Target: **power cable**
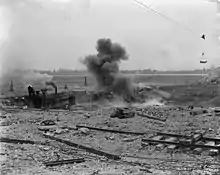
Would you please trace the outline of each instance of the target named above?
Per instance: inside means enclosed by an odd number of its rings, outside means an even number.
[[[186,26],[185,26],[182,24],[170,18],[159,12],[147,5],[137,0],[132,0],[134,1],[143,7],[162,17],[171,22],[174,23],[179,26],[185,29],[186,30],[187,30],[195,34],[197,34],[197,32]],[[206,39],[206,38],[205,34],[203,34],[199,37],[204,40]]]

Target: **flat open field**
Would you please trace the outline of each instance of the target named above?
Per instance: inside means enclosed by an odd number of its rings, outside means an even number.
[[[127,76],[131,77],[134,83],[143,83],[155,85],[162,85],[160,86],[169,85],[183,85],[193,83],[201,79],[201,75],[197,74],[191,74],[193,75],[187,74],[189,75],[173,74],[166,75],[164,74],[154,74],[156,75],[148,74],[124,74]],[[83,75],[55,75],[53,79],[53,80],[57,82],[58,86],[62,87],[66,84],[71,87],[78,86],[84,86],[85,77],[87,77],[87,80],[88,86],[92,86],[95,85],[95,81],[94,77],[88,74],[86,75],[87,74]]]
[[[132,80],[132,82],[137,83],[141,83],[149,85],[170,86],[184,85],[189,84],[193,84],[199,80],[200,78],[201,80],[201,75],[195,74],[189,74],[185,75],[177,74],[171,74],[167,75],[163,74],[157,74],[153,75],[147,74],[125,74],[125,76],[129,76]],[[94,77],[90,74],[70,74],[68,75],[54,75],[52,80],[55,81],[55,82],[58,87],[58,91],[62,91],[63,90],[65,85],[67,85],[70,91],[71,90],[85,87],[85,77],[87,77],[87,83],[88,87],[94,87],[95,84],[96,86],[96,81]],[[9,92],[9,86],[10,80],[8,80],[7,84],[4,84],[0,90],[5,95],[20,95],[27,94],[27,90],[25,85],[23,84],[22,86],[22,78],[12,78],[14,85],[15,92],[13,93]],[[40,90],[42,84],[34,83],[35,88]]]
[[[129,76],[132,80],[133,83],[141,83],[149,85],[157,85],[161,87],[160,89],[171,94],[172,98],[171,101],[175,101],[176,104],[185,104],[183,105],[189,104],[200,105],[208,102],[211,100],[210,106],[215,105],[220,105],[220,100],[217,98],[213,100],[214,96],[219,96],[220,92],[220,89],[218,85],[211,85],[207,86],[198,84],[198,82],[201,78],[201,74],[124,74],[125,76]],[[92,75],[87,73],[88,74],[78,74],[58,75],[54,75],[52,80],[55,82],[58,87],[58,92],[63,91],[66,84],[69,90],[85,89],[96,86],[96,80]],[[14,81],[14,87],[15,91],[10,93],[9,89],[9,85],[5,85],[1,92],[6,96],[14,96],[27,94],[27,90],[26,87],[21,88],[18,84],[22,82],[19,78],[17,81]],[[41,89],[41,86],[34,85],[35,89]],[[88,87],[86,88],[84,82],[85,84],[85,76],[87,79],[87,83]],[[52,87],[48,87],[52,93],[53,93],[54,89]]]

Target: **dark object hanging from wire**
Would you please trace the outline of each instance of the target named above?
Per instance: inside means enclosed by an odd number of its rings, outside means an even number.
[[[146,5],[143,3],[137,0],[132,0],[136,2],[143,7],[144,7],[158,15],[166,19],[171,22],[172,22],[185,29],[195,34],[197,34],[197,32],[193,30],[192,29],[187,27],[180,23],[168,17],[161,13],[160,13],[157,11],[151,8],[150,6]],[[205,40],[205,36],[206,35],[202,34],[201,39]]]
[[[207,63],[207,60],[200,60],[200,63],[204,64]]]
[[[199,61],[201,62],[200,63],[204,64],[207,63],[207,60],[203,59]],[[203,57],[205,53],[203,51],[202,55]]]

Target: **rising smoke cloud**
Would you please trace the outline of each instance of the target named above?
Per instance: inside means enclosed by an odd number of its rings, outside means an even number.
[[[117,43],[113,43],[110,39],[106,38],[102,38],[97,41],[97,44],[96,49],[98,53],[95,55],[89,55],[85,57],[82,61],[83,64],[87,66],[88,71],[94,76],[97,82],[98,88],[100,90],[104,90],[109,92],[113,92],[118,95],[128,95],[133,96],[132,84],[130,78],[126,77],[126,76],[121,74],[119,68],[119,63],[122,61],[128,60],[128,55],[124,47]]]

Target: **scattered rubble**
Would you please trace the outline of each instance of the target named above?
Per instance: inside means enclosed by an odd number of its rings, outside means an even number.
[[[55,121],[51,120],[45,120],[41,122],[40,125],[43,126],[47,126],[56,125]]]
[[[120,119],[131,118],[135,116],[135,112],[130,108],[115,108],[111,115],[109,116],[112,118],[118,118]]]
[[[220,122],[219,118],[215,114],[219,112],[213,108],[201,108],[197,111],[208,111],[209,112],[199,112],[195,115],[190,115],[190,112],[198,110],[195,108],[174,108],[165,107],[153,107],[138,108],[136,107],[118,108],[112,113],[112,107],[101,110],[101,115],[97,115],[98,112],[84,112],[78,113],[74,111],[67,112],[63,111],[59,113],[59,120],[56,120],[58,113],[57,111],[39,111],[31,112],[30,110],[13,113],[1,112],[2,120],[8,119],[13,125],[3,126],[11,128],[7,130],[7,137],[1,137],[0,142],[5,145],[5,149],[12,151],[7,154],[3,154],[9,159],[5,159],[5,166],[16,168],[16,160],[18,159],[22,162],[33,162],[28,165],[33,167],[34,164],[45,165],[47,171],[53,168],[58,170],[76,172],[73,168],[80,167],[79,174],[85,171],[84,161],[87,167],[90,167],[90,173],[103,174],[110,172],[114,173],[117,172],[135,174],[150,174],[167,172],[195,172],[205,165],[204,171],[208,171],[211,166],[220,166],[215,160],[219,156],[220,144],[220,139],[213,136],[217,136],[219,128],[216,128]],[[114,172],[112,167],[111,170],[96,167],[95,169],[100,171],[93,171],[91,168],[95,161],[102,162],[104,166],[109,168],[113,166],[117,167]],[[192,163],[186,164],[183,158],[191,158]],[[23,160],[22,154],[27,155],[23,157],[33,157],[29,160]],[[148,117],[137,117],[142,113]],[[111,114],[117,115],[117,117],[109,117]],[[14,150],[22,150],[19,154]],[[130,156],[136,156],[137,158],[127,158]],[[125,118],[129,118],[129,120],[119,120]],[[10,139],[18,137],[23,139]],[[16,158],[11,155],[18,154]],[[21,125],[28,126],[26,129]],[[41,171],[45,171],[44,167]],[[179,115],[184,112],[184,115]],[[215,173],[219,168],[216,168]],[[215,125],[212,123],[219,123]],[[173,162],[169,161],[171,158]],[[31,138],[27,138],[31,135]]]
[[[194,108],[191,112],[190,110],[190,115],[199,115],[208,113],[208,110],[206,109],[200,108],[196,109]]]

